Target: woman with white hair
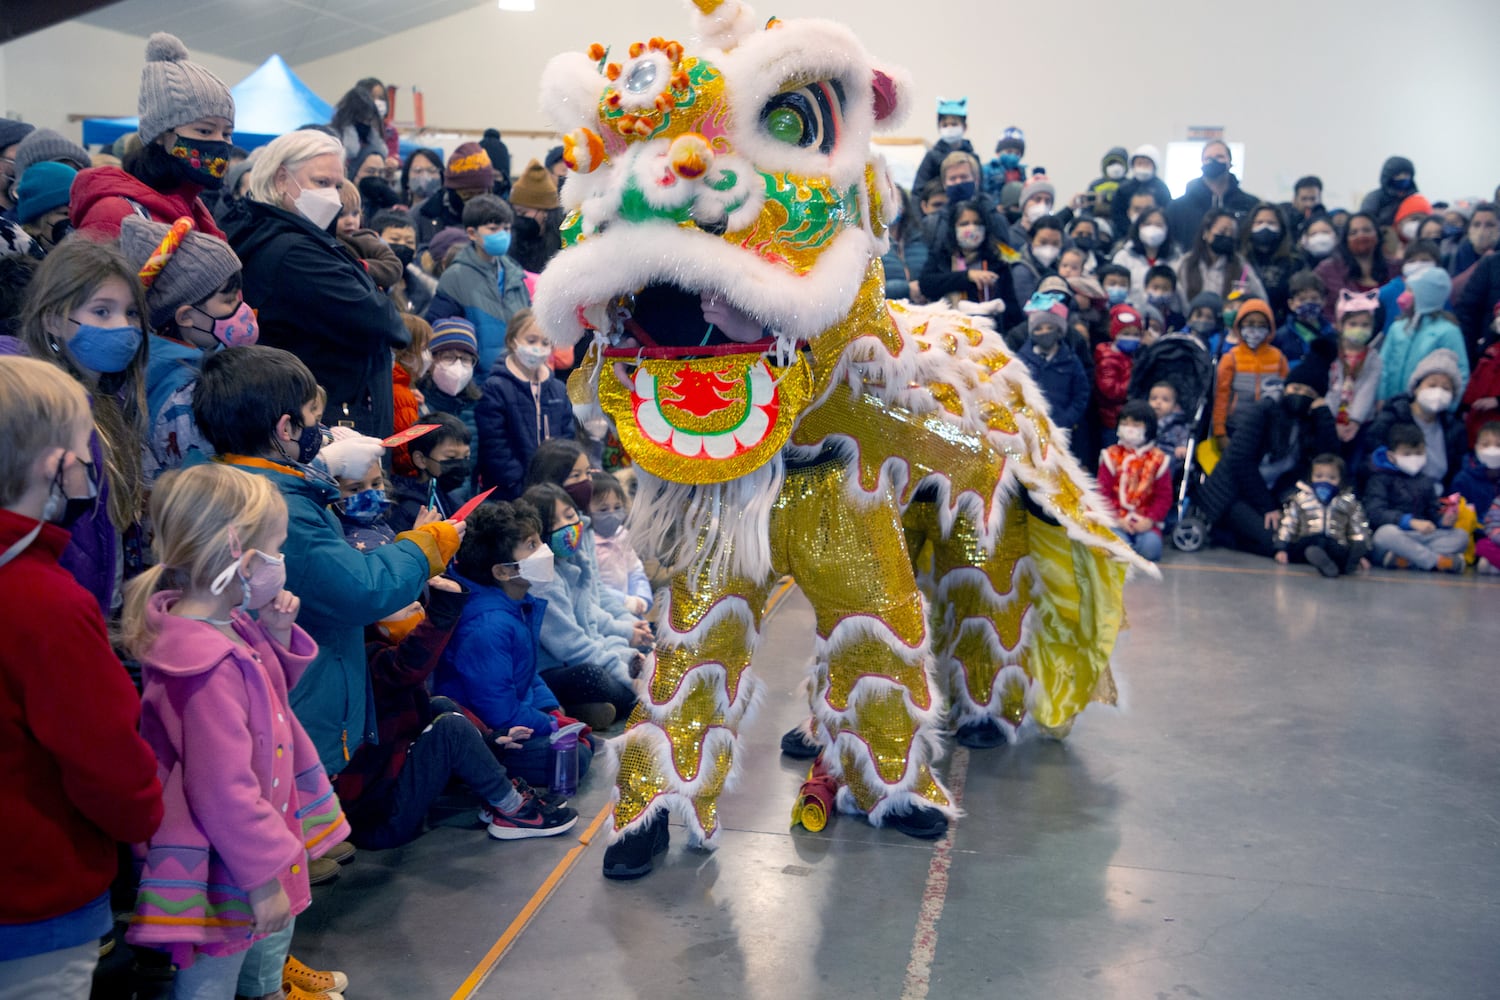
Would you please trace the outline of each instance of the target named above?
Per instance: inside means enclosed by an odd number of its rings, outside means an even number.
[[[318,129],[303,129],[279,137],[261,150],[250,173],[248,196],[223,220],[229,241],[243,263],[243,298],[258,310],[261,344],[289,350],[304,362],[327,392],[326,424],[350,426],[365,434],[383,438],[393,432],[392,351],[407,344],[410,337],[394,306],[369,277],[361,263],[335,236],[332,227],[341,209],[339,185],[344,176],[344,150],[338,138]]]

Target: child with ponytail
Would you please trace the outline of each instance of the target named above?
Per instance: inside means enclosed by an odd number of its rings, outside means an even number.
[[[149,843],[128,941],[170,950],[179,970],[171,996],[233,998],[252,945],[258,961],[279,970],[288,950],[294,919],[310,902],[307,865],[350,833],[314,747],[291,709],[287,694],[318,651],[310,636],[294,624],[301,604],[285,585],[283,548],[288,528],[286,503],[272,481],[223,464],[207,463],[163,475],[150,501],[156,563],[129,584],[123,623],[127,648],[143,662],[142,733],[156,753],[164,783],[165,819]],[[282,997],[280,989],[253,996]]]

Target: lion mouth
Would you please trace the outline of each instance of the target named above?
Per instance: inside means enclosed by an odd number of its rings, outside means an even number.
[[[711,291],[696,291],[670,281],[654,281],[633,293],[617,297],[608,308],[616,322],[620,345],[617,350],[633,353],[640,348],[681,357],[765,350],[772,342],[768,328],[727,303],[719,294]]]

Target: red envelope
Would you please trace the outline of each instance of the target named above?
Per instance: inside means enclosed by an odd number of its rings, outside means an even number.
[[[491,495],[499,487],[494,487],[472,498],[461,506],[449,519],[456,522],[461,522]]]
[[[381,443],[387,448],[394,448],[406,444],[431,431],[436,429],[441,425],[429,424],[416,424],[385,439]]]

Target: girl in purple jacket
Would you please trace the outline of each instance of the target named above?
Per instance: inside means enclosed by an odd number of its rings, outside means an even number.
[[[300,599],[286,590],[281,548],[287,533],[287,506],[270,480],[211,462],[161,477],[151,500],[157,564],[128,585],[125,620],[127,644],[143,663],[142,734],[157,754],[164,791],[165,819],[149,843],[128,941],[168,949],[179,968],[172,997],[233,997],[249,949],[255,944],[259,962],[279,969],[286,956],[295,915],[310,904],[307,864],[350,834],[315,749],[291,710],[287,693],[316,654],[316,645],[295,623]],[[251,995],[281,997],[280,989]]]

